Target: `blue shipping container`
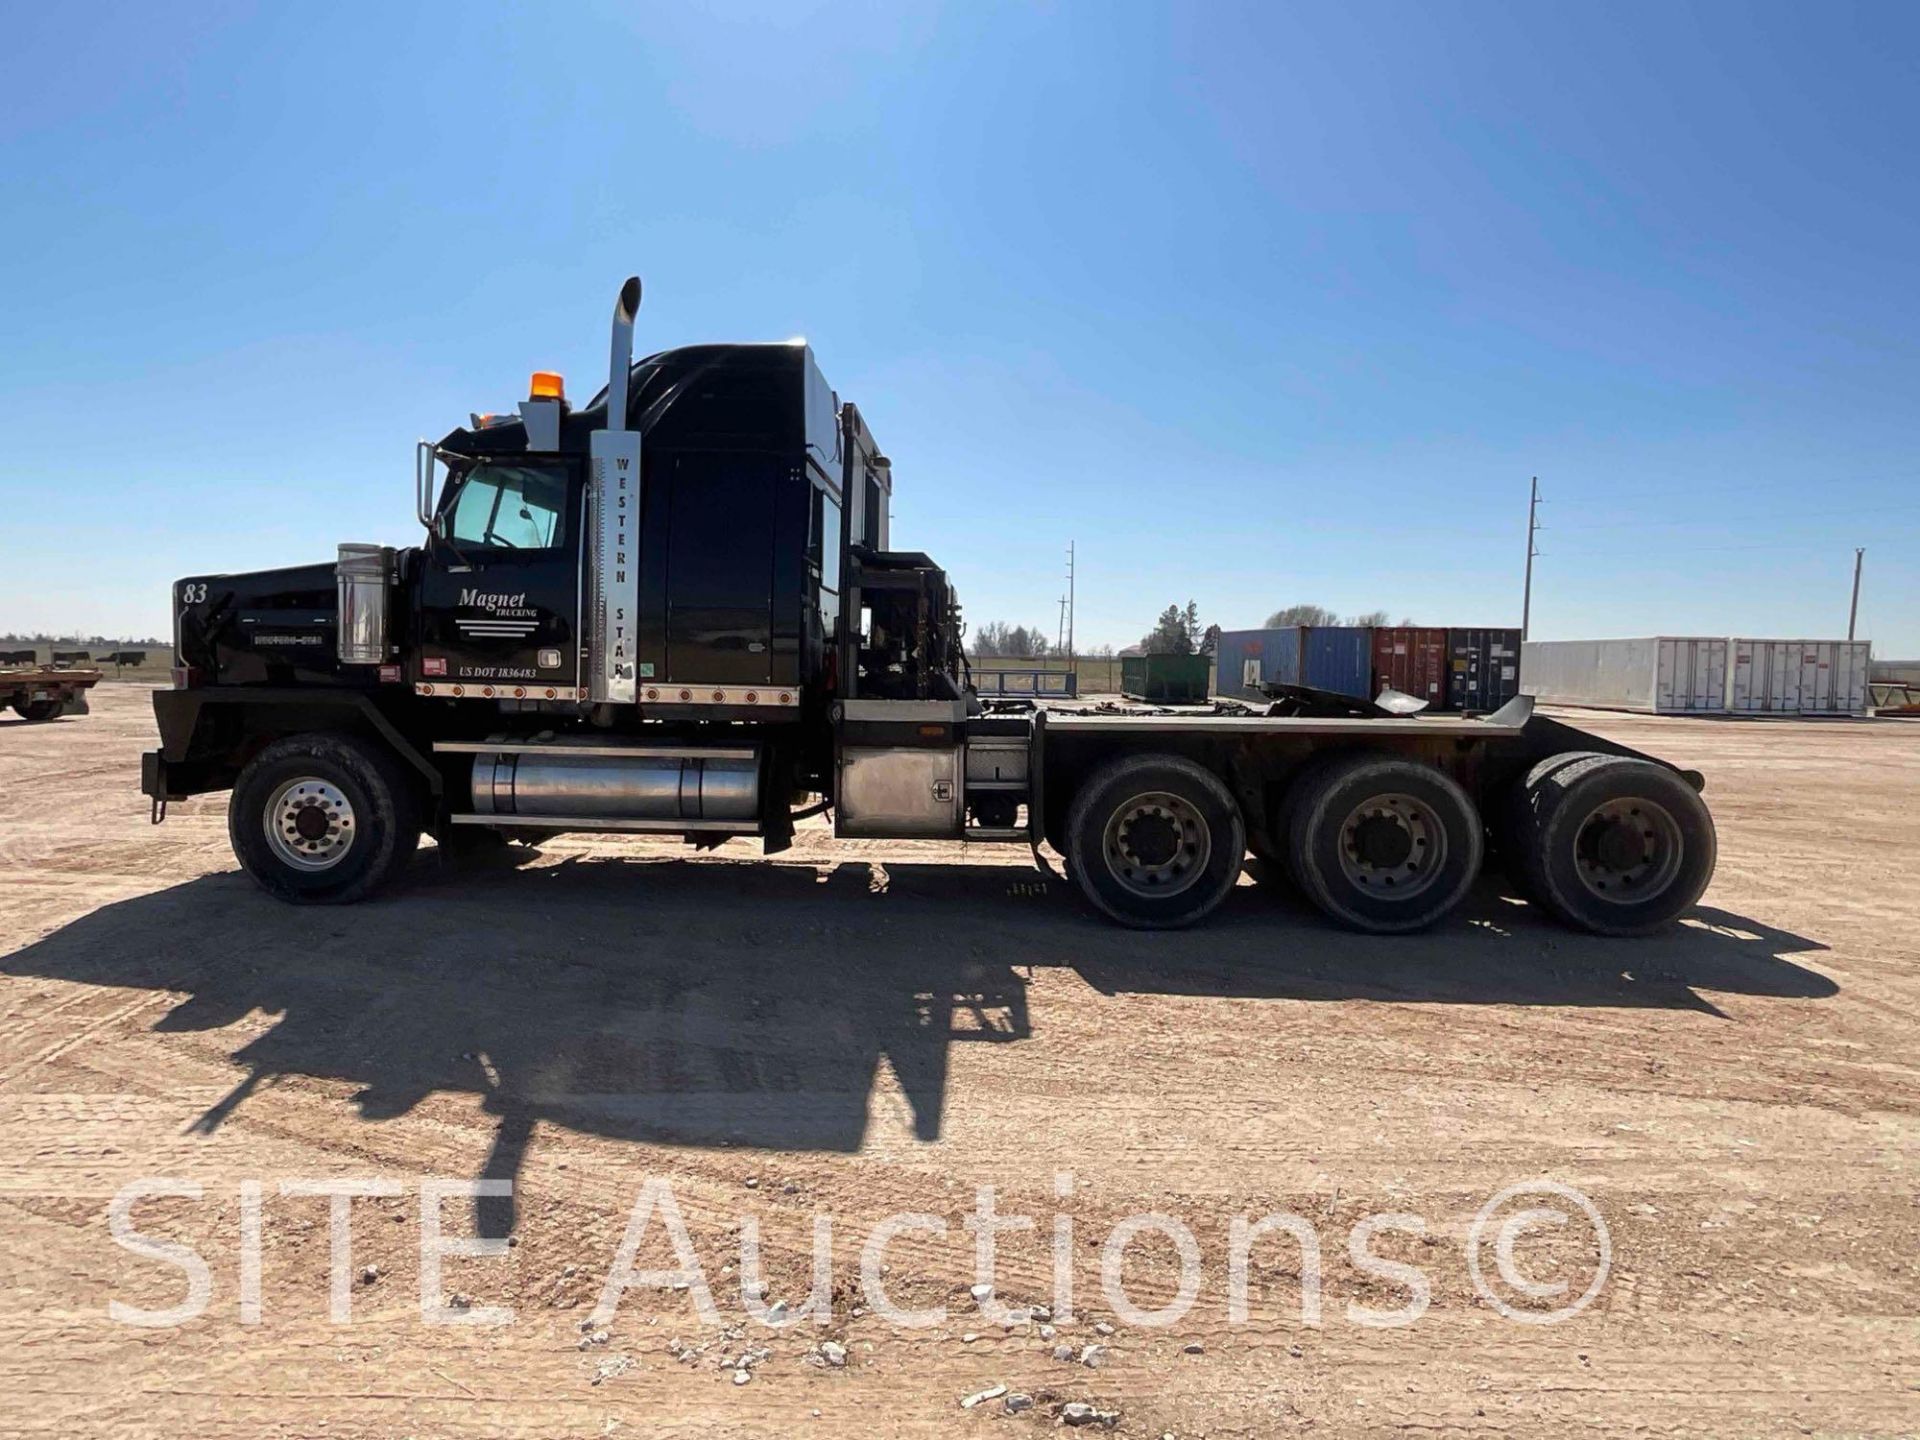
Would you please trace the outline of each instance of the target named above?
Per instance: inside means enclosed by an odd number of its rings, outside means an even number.
[[[1215,694],[1260,703],[1268,698],[1260,687],[1267,683],[1298,684],[1301,671],[1301,633],[1299,627],[1223,632],[1218,637],[1215,660]]]
[[[1312,688],[1364,699],[1371,699],[1372,651],[1372,627],[1342,626],[1303,627],[1302,655],[1303,683]]]

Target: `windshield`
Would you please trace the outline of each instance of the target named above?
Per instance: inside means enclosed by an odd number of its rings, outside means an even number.
[[[549,550],[563,544],[567,470],[562,464],[481,463],[466,474],[449,504],[447,535],[457,546],[519,550]]]

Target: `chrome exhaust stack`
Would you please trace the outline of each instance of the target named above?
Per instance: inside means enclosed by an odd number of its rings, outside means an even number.
[[[589,695],[594,703],[631,704],[637,703],[638,531],[641,497],[641,433],[627,428],[633,326],[643,293],[638,276],[628,278],[617,296],[612,325],[606,425],[589,436],[591,523],[582,559],[591,569],[591,607],[587,622]]]
[[[634,321],[641,303],[642,286],[639,277],[628,277],[616,299],[611,336],[607,430],[622,431],[626,428],[629,377],[632,363],[632,341]]]

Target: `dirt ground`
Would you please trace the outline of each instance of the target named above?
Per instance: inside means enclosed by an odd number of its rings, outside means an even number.
[[[1050,1431],[1087,1404],[1120,1436],[1258,1436],[1302,1432],[1895,1434],[1920,1428],[1920,1073],[1920,723],[1733,722],[1590,715],[1581,722],[1706,772],[1722,845],[1718,879],[1685,925],[1650,941],[1597,941],[1550,926],[1489,880],[1459,917],[1428,936],[1354,937],[1248,883],[1203,930],[1152,936],[1107,927],[1017,848],[805,842],[775,863],[639,840],[569,838],[474,873],[449,873],[428,845],[402,892],[358,908],[292,910],[258,894],[229,858],[223,795],[180,805],[154,829],[136,781],[153,726],[143,688],[105,683],[89,718],[0,726],[0,1422],[5,1434],[259,1436],[1008,1435]],[[1151,1211],[1188,1226],[1201,1256],[1198,1299],[1171,1327],[1127,1322],[1101,1284],[1101,1255],[1116,1221]],[[667,1181],[722,1319],[704,1326],[689,1291],[636,1285],[602,1327],[589,1319],[648,1182]],[[511,1324],[430,1323],[421,1315],[422,1180],[511,1180],[512,1196],[435,1203],[449,1236],[510,1237],[499,1255],[445,1260],[445,1291],[512,1312]],[[991,1324],[972,1299],[975,1236],[962,1228],[982,1184],[1036,1228],[1000,1236],[996,1296],[1055,1307],[1053,1235],[1066,1221],[1076,1317]],[[114,1241],[107,1211],[122,1187],[150,1176],[197,1183],[201,1195],[140,1199],[134,1229],[191,1246],[209,1268],[205,1310],[171,1329],[111,1319],[110,1303],[165,1310],[190,1293],[185,1270]],[[1477,1212],[1506,1186],[1546,1178],[1590,1196],[1607,1237],[1584,1215],[1519,1231],[1511,1269],[1566,1294],[1531,1300],[1508,1288]],[[769,1299],[804,1302],[815,1213],[832,1217],[830,1322],[768,1329],[742,1310],[738,1224],[759,1220]],[[285,1180],[387,1179],[403,1193],[351,1201],[350,1324],[329,1322],[328,1200],[279,1192]],[[1303,1323],[1301,1244],[1276,1232],[1252,1244],[1244,1321],[1230,1313],[1232,1219],[1290,1211],[1321,1241],[1319,1323]],[[876,1224],[899,1211],[938,1217],[890,1242],[883,1280],[894,1305],[948,1310],[922,1329],[882,1321],[857,1274]],[[1175,1242],[1149,1229],[1123,1250],[1122,1280],[1139,1310],[1176,1296]],[[257,1316],[246,1303],[243,1182],[260,1182]],[[1383,1212],[1416,1217],[1360,1241],[1407,1272],[1363,1268],[1349,1251],[1355,1225]],[[1600,1278],[1590,1306],[1557,1325],[1508,1319],[1489,1295],[1535,1319]],[[1408,1307],[1416,1278],[1431,1302],[1409,1325],[1375,1327],[1367,1313]],[[656,1213],[634,1265],[676,1263]]]

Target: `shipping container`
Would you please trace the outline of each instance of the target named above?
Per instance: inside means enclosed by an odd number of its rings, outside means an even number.
[[[1371,697],[1388,688],[1427,701],[1430,709],[1438,710],[1447,707],[1449,634],[1445,628],[1403,626],[1374,628]]]
[[[1207,699],[1212,660],[1206,655],[1145,654],[1122,657],[1122,689],[1123,696],[1155,702],[1203,702]]]
[[[1484,627],[1455,627],[1448,630],[1449,672],[1446,705],[1450,709],[1468,712],[1491,713],[1521,693],[1521,637],[1518,628]]]
[[[1647,637],[1588,641],[1526,642],[1521,655],[1521,690],[1544,702],[1665,714],[1724,713],[1726,706],[1729,641],[1716,637]]]
[[[1866,714],[1869,704],[1870,644],[1864,641],[1780,640],[1735,637],[1731,642],[1731,670],[1727,693],[1728,709],[1741,714]]]
[[[1260,703],[1269,698],[1261,688],[1266,683],[1299,684],[1301,672],[1301,636],[1300,627],[1283,627],[1220,633],[1216,648],[1215,694]]]
[[[1372,627],[1338,626],[1301,626],[1301,668],[1304,685],[1346,696],[1371,699]]]

